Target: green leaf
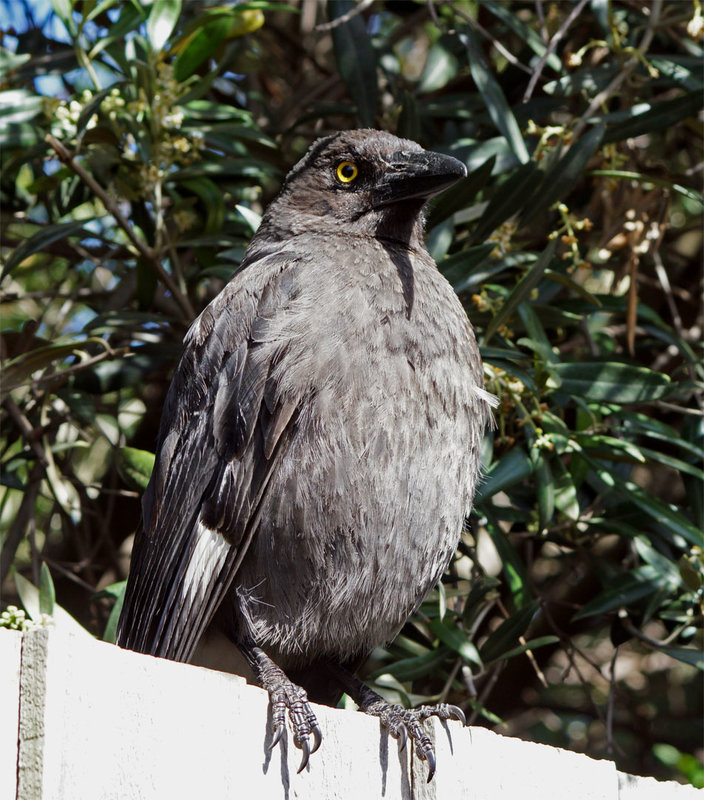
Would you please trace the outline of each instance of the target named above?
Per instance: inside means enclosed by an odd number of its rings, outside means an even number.
[[[592,170],[588,174],[594,176],[601,176],[636,181],[640,183],[648,183],[654,185],[661,186],[673,192],[677,193],[704,206],[704,195],[696,190],[676,184],[664,179],[635,172],[622,170],[611,170]]]
[[[145,9],[141,4],[133,3],[121,3],[119,7],[120,9],[120,15],[113,25],[108,30],[107,34],[100,37],[91,50],[88,56],[91,61],[96,59],[97,55],[103,50],[110,47],[117,42],[122,42],[127,34],[136,29],[141,25],[145,18]]]
[[[127,581],[122,581],[107,587],[103,591],[108,594],[112,594],[115,598],[115,602],[112,608],[102,637],[104,641],[111,643],[115,643],[116,639],[116,631],[124,600],[127,583]]]
[[[527,203],[522,220],[522,225],[527,225],[538,215],[568,194],[577,182],[583,175],[584,169],[601,144],[605,129],[603,124],[599,124],[592,129],[571,146],[565,155],[554,164],[546,174],[538,190],[533,196],[533,202]]]
[[[423,71],[417,89],[419,95],[435,92],[443,87],[458,74],[458,62],[454,55],[444,46],[442,42],[437,42],[430,48]]]
[[[578,363],[560,363],[555,365],[555,369],[562,383],[556,392],[576,396],[588,401],[597,401],[619,403],[629,403],[650,402],[666,395],[670,384],[670,379],[667,375],[639,366],[614,362],[582,362]]]
[[[519,305],[528,299],[532,291],[537,285],[546,269],[553,259],[558,240],[552,240],[534,263],[527,271],[511,292],[500,309],[490,322],[485,331],[482,344],[486,345],[499,328],[511,318]]]
[[[584,94],[588,96],[593,96],[605,89],[620,69],[618,64],[609,63],[604,65],[592,66],[570,73],[543,85],[542,90],[546,94],[558,97],[567,97],[578,94]]]
[[[509,143],[518,161],[525,164],[530,160],[528,152],[519,127],[502,89],[496,80],[487,63],[472,31],[468,29],[457,35],[467,49],[471,74],[483,98],[491,119],[501,133]]]
[[[200,199],[205,215],[204,233],[209,234],[218,233],[222,228],[225,217],[225,206],[223,193],[215,182],[205,177],[201,177],[180,182],[182,186],[194,194]]]
[[[507,536],[497,523],[492,512],[487,511],[487,529],[501,559],[505,576],[516,608],[520,609],[533,600],[528,574],[523,561]]]
[[[147,22],[147,35],[152,48],[156,52],[161,51],[172,33],[181,13],[182,0],[154,0]]]
[[[401,108],[397,124],[396,135],[402,138],[410,139],[417,142],[421,136],[420,121],[418,109],[418,105],[414,96],[409,92],[405,90],[403,91]],[[433,227],[428,224],[428,228]]]
[[[541,647],[551,645],[560,641],[559,637],[555,635],[547,635],[545,636],[530,640],[503,653],[500,658],[502,660],[506,660],[529,651],[533,651]]]
[[[398,660],[393,664],[384,666],[371,676],[373,680],[382,675],[389,673],[402,682],[412,681],[434,673],[444,664],[448,657],[448,648],[441,647],[436,650],[429,651],[425,654]]]
[[[357,114],[362,126],[371,128],[375,126],[377,103],[376,55],[369,38],[363,16],[358,14],[342,24],[332,29],[332,34],[335,56],[340,74],[357,108]],[[355,3],[350,0],[329,0],[327,5],[330,21],[337,19],[355,8]]]
[[[704,654],[699,650],[684,648],[661,648],[660,651],[677,660],[695,667],[700,671],[704,671]]]
[[[610,580],[609,586],[588,603],[573,617],[574,621],[592,616],[604,614],[615,611],[623,607],[627,607],[669,585],[669,580],[662,575],[658,569],[649,565],[644,565],[622,575],[618,575]]]
[[[471,642],[466,633],[456,626],[449,625],[439,618],[435,618],[430,620],[428,624],[430,629],[439,640],[453,651],[457,653],[466,660],[477,665],[481,665],[481,659],[475,645]]]
[[[487,8],[493,14],[501,20],[521,38],[525,41],[533,52],[540,57],[546,53],[547,47],[535,30],[526,24],[509,4],[495,0],[480,0],[481,4]],[[548,67],[557,72],[562,71],[562,63],[558,55],[553,52],[548,55],[546,62]]]
[[[228,35],[232,21],[232,14],[229,10],[225,14],[221,11],[213,15],[200,27],[174,47],[178,54],[174,62],[174,77],[177,81],[181,82],[190,77],[201,64],[215,52]]]
[[[545,272],[545,277],[570,289],[573,293],[578,295],[591,304],[600,308],[602,304],[598,297],[591,293],[580,284],[565,274],[548,268]],[[583,314],[579,314],[578,318],[583,320]]]
[[[596,474],[603,483],[619,492],[623,498],[636,506],[661,526],[661,534],[667,538],[678,547],[684,547],[686,542],[698,547],[704,548],[704,532],[691,522],[680,512],[655,496],[647,492],[631,481],[625,480],[615,473],[611,465],[603,464],[582,451],[580,457],[589,463]]]
[[[576,521],[580,519],[580,508],[578,500],[577,491],[571,475],[560,458],[553,458],[550,462],[550,467],[553,475],[554,495],[554,503],[559,512],[560,512],[570,519]]]
[[[66,344],[59,343],[35,348],[5,363],[3,370],[3,380],[0,389],[0,395],[4,396],[25,383],[33,373],[69,356],[76,354],[84,344],[76,341]]]
[[[40,570],[39,605],[40,613],[53,616],[55,607],[55,587],[48,566],[46,562],[42,562]]]
[[[609,126],[604,137],[604,143],[608,143],[620,141],[654,131],[672,127],[677,123],[701,111],[702,103],[701,90],[686,93],[676,98],[650,104],[647,111],[640,111],[624,121]]]
[[[495,462],[487,472],[484,478],[478,485],[474,500],[475,504],[483,502],[498,492],[524,480],[533,472],[533,466],[531,460],[524,450],[519,447],[514,447],[499,460]]]
[[[89,222],[88,218],[63,223],[46,225],[18,245],[7,259],[3,269],[2,278],[11,272],[23,261],[31,255],[42,250],[55,242],[65,238],[80,231],[83,232],[83,228]]]
[[[441,272],[457,291],[462,291],[457,286],[466,286],[473,270],[486,261],[496,246],[492,243],[467,248],[437,262]]]
[[[485,665],[489,664],[502,658],[506,652],[515,647],[520,637],[524,635],[539,609],[540,602],[536,600],[530,603],[504,620],[489,636],[480,649],[480,656]]]
[[[553,516],[555,504],[555,492],[552,474],[550,470],[548,462],[543,452],[539,450],[536,453],[532,448],[534,467],[534,476],[536,484],[536,494],[538,514],[539,531],[545,531],[549,524]]]
[[[42,613],[40,605],[40,590],[16,571],[14,578],[17,593],[27,614],[36,622],[42,622]],[[85,637],[93,638],[88,631],[60,606],[55,604],[52,617],[54,626],[58,629],[75,633]]]
[[[648,55],[649,63],[660,72],[689,91],[700,91],[704,85],[704,70],[701,58],[694,56],[684,56],[668,55],[668,57],[652,56]]]
[[[154,466],[155,456],[151,452],[131,447],[122,447],[118,452],[118,467],[125,480],[133,487],[143,492],[147,487]]]
[[[83,106],[76,125],[76,130],[79,135],[82,132],[103,101],[116,87],[124,85],[126,82],[122,81],[120,82],[111,84],[108,88],[104,89],[92,96],[88,103]]]
[[[505,221],[525,207],[526,200],[532,193],[539,176],[539,169],[532,161],[516,169],[507,180],[498,187],[472,235],[472,242],[481,242]]]

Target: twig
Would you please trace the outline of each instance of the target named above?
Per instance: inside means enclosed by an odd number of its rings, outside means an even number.
[[[493,689],[499,677],[505,666],[505,662],[497,665],[489,677],[479,696],[476,701],[477,705],[483,707],[485,706],[487,698]],[[478,708],[474,708],[468,720],[468,725],[473,725],[480,713],[481,713]]]
[[[612,754],[614,750],[613,727],[616,687],[615,667],[619,649],[615,646],[610,665],[609,688],[605,725],[607,749],[608,754]]]
[[[3,583],[13,564],[16,552],[24,537],[26,529],[34,518],[35,506],[38,496],[44,469],[41,460],[35,462],[25,485],[20,506],[0,549],[0,584]]]
[[[677,413],[682,414],[701,417],[704,417],[704,410],[685,407],[662,400],[656,400],[655,405],[660,408]]]
[[[361,0],[355,7],[341,16],[329,22],[320,24],[315,27],[315,31],[329,31],[347,22],[371,6],[374,0]]]
[[[682,632],[686,628],[691,625],[691,621],[689,620],[677,627],[663,640],[656,639],[646,634],[635,626],[631,621],[626,610],[621,608],[618,615],[620,622],[627,632],[634,637],[655,648],[661,648],[669,646]]]
[[[534,654],[530,649],[526,649],[525,654],[528,658],[540,683],[544,688],[548,689],[548,684],[544,673],[538,664]],[[505,619],[509,618],[509,614],[500,599],[498,601],[498,606]],[[519,642],[522,646],[526,646],[527,641],[522,634],[519,638]]]
[[[580,0],[551,39],[546,49],[532,74],[522,100],[524,103],[528,101],[532,95],[533,91],[549,57],[555,50],[559,42],[580,13],[586,4],[588,0]]]
[[[54,150],[61,161],[71,168],[76,175],[80,178],[103,204],[106,209],[115,219],[139,253],[151,264],[160,279],[171,293],[181,309],[188,319],[193,319],[195,313],[187,296],[183,294],[171,276],[163,267],[156,252],[151,248],[136,235],[128,219],[122,214],[116,201],[110,197],[95,179],[76,160],[73,155],[60,141],[50,134],[46,134],[45,140]]]
[[[32,449],[37,457],[40,464],[45,467],[48,463],[48,459],[40,442],[34,428],[18,406],[11,397],[8,396],[3,399],[3,405],[8,414]]]
[[[467,22],[492,44],[512,65],[520,69],[526,73],[531,75],[531,69],[522,63],[509,51],[488,31],[478,22],[466,13],[455,7],[451,6],[454,13],[459,16]]]
[[[573,132],[573,140],[577,139],[588,123],[589,118],[596,112],[612,97],[640,63],[639,59],[634,56],[621,72],[617,74],[607,87],[595,96]],[[638,51],[642,56],[646,53],[655,34],[655,29],[659,21],[662,8],[662,0],[653,0],[650,17],[646,30],[638,47]]]

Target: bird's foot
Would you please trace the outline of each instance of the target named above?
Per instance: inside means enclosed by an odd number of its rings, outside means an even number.
[[[286,675],[260,648],[251,647],[247,655],[263,687],[269,694],[272,717],[272,728],[273,738],[270,746],[272,750],[281,739],[285,730],[287,716],[292,726],[294,744],[302,750],[302,759],[298,770],[299,774],[307,766],[310,755],[318,749],[322,740],[322,734],[315,715],[309,702],[305,690],[290,680]]]
[[[455,719],[466,725],[465,715],[459,707],[449,704],[426,705],[413,709],[406,709],[399,705],[392,705],[371,689],[349,670],[339,665],[330,664],[328,668],[338,682],[357,704],[360,710],[379,719],[383,726],[387,728],[392,736],[400,741],[400,748],[404,750],[409,736],[414,743],[417,756],[428,764],[428,783],[432,780],[436,767],[436,761],[433,745],[422,723],[432,715],[442,720]]]
[[[406,709],[399,705],[392,705],[366,687],[369,694],[367,702],[360,705],[360,710],[372,716],[378,717],[383,725],[387,728],[392,736],[400,741],[401,750],[405,748],[408,737],[414,742],[416,755],[428,764],[428,783],[432,780],[436,767],[436,760],[433,745],[422,723],[432,715],[444,720],[455,719],[466,725],[465,715],[459,707],[444,703],[431,706],[423,706],[413,709]]]

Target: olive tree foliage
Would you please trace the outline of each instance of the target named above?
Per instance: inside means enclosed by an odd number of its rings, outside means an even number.
[[[428,247],[467,309],[478,333],[488,388],[501,399],[483,449],[484,477],[457,555],[442,583],[393,643],[374,652],[365,673],[387,697],[406,703],[435,698],[463,705],[477,724],[616,760],[622,769],[703,783],[698,715],[701,702],[703,455],[701,330],[702,20],[701,3],[642,0],[391,2],[249,2],[221,5],[178,0],[5,2],[0,91],[2,360],[0,460],[1,577],[3,602],[49,613],[57,602],[98,635],[110,639],[142,493],[151,469],[160,409],[187,326],[235,271],[263,210],[289,167],[318,135],[358,126],[382,128],[463,160],[470,174],[433,203],[427,217]],[[12,607],[2,615],[5,626],[23,627],[23,612]]]

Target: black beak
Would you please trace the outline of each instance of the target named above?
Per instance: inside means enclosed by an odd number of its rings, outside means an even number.
[[[466,175],[468,171],[463,163],[453,157],[429,151],[399,151],[392,154],[388,160],[385,173],[374,191],[374,206],[378,207],[412,199],[427,199],[437,194]]]

